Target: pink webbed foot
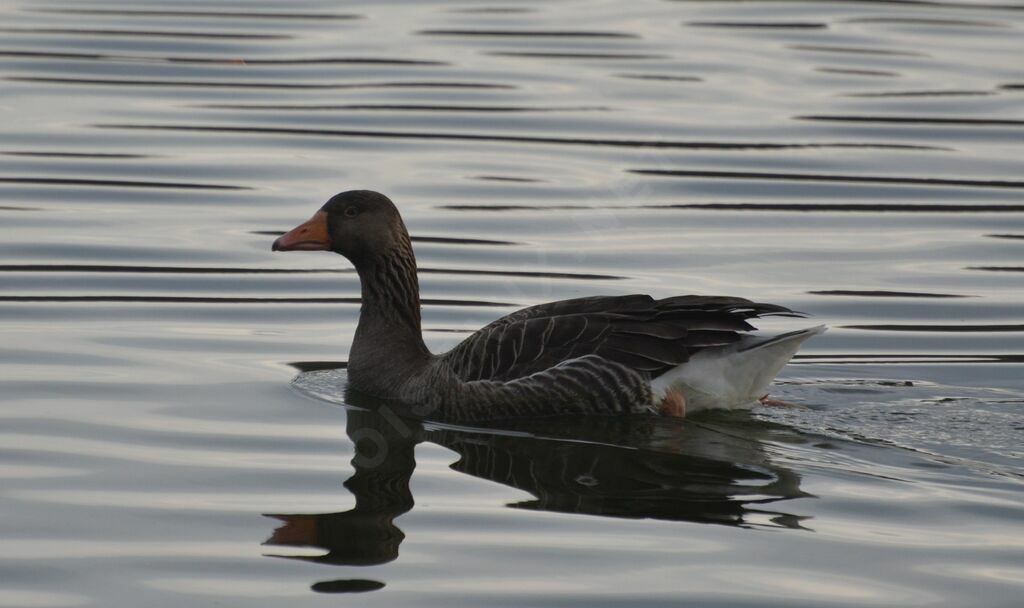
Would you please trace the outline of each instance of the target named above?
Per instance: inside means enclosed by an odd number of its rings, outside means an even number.
[[[668,392],[659,406],[658,413],[663,416],[683,418],[686,416],[686,400],[682,393],[676,392]]]
[[[807,409],[806,406],[780,400],[770,399],[768,393],[758,399],[761,405],[769,407],[779,407],[790,408]]]

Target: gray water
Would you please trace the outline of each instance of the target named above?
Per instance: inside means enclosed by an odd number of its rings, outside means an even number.
[[[255,606],[356,604],[367,606],[1019,606],[1024,584],[1022,456],[1024,393],[1024,4],[989,2],[352,2],[0,1],[0,606]],[[270,254],[273,236],[305,220],[330,194],[353,187],[381,190],[400,204],[420,258],[427,344],[442,351],[484,323],[524,305],[591,294],[721,293],[787,305],[813,315],[813,321],[765,321],[766,330],[827,322],[830,332],[807,343],[771,394],[807,407],[675,420],[543,420],[483,430],[414,423],[341,404],[345,360],[358,313],[358,280],[344,258],[326,253]]]

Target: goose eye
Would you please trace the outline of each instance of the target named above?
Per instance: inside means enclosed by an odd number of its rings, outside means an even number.
[[[351,218],[356,216],[359,212],[358,208],[354,206],[350,206],[345,209],[343,213],[345,217]]]

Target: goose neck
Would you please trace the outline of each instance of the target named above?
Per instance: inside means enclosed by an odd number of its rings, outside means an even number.
[[[385,254],[360,259],[356,266],[360,278],[362,295],[360,317],[350,357],[350,366],[359,366],[360,362],[372,363],[377,370],[381,364],[407,369],[429,358],[430,354],[422,339],[419,290],[416,263],[410,246],[397,248]]]

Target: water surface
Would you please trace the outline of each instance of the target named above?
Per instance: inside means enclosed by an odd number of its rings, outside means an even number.
[[[375,605],[1017,606],[1024,586],[1022,459],[1024,392],[1024,111],[1024,4],[984,2],[352,2],[1,2],[0,15],[0,474],[0,606],[335,605],[338,601]],[[441,351],[488,321],[528,304],[592,294],[722,293],[792,306],[831,326],[785,371],[772,395],[808,407],[686,420],[530,420],[498,429],[422,424],[343,405],[338,389],[358,312],[358,280],[345,259],[325,253],[270,254],[270,243],[336,192],[352,188],[380,189],[399,203],[419,255],[427,344]],[[780,330],[805,322],[774,320],[763,326]]]

